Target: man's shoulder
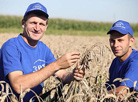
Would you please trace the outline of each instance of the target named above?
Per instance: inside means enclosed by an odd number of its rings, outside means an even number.
[[[133,51],[131,55],[130,54],[130,59],[133,60],[138,60],[138,51],[134,49],[133,50]]]
[[[18,41],[18,40],[20,36],[19,34],[17,37],[14,37],[7,40],[4,44],[7,43],[5,44],[10,43],[8,44],[12,43],[10,44],[15,43]]]
[[[17,41],[18,37],[14,37],[9,39],[2,45],[1,50],[5,49],[7,47],[11,47],[11,48],[17,45],[18,39]]]
[[[6,41],[3,45],[3,46],[8,45],[16,44],[17,40],[17,37],[13,37],[15,38],[11,38]]]
[[[134,50],[133,51],[131,55],[130,54],[128,61],[129,65],[135,67],[133,66],[138,66],[138,51]]]

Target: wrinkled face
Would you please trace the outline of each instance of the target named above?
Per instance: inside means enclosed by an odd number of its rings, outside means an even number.
[[[128,57],[131,50],[130,50],[132,45],[134,41],[134,39],[129,36],[129,34],[124,35],[116,31],[113,31],[111,35],[110,33],[110,40],[109,38],[110,44],[110,48],[111,46],[112,52],[113,52],[115,56],[119,57],[123,57],[124,56]]]
[[[24,33],[28,40],[28,38],[31,40],[37,41],[41,39],[44,34],[44,33],[46,30],[48,25],[46,24],[47,20],[45,17],[41,16],[39,16],[39,17],[32,13],[30,14],[29,14],[28,18],[25,22],[25,20],[22,21],[22,26],[24,29]]]

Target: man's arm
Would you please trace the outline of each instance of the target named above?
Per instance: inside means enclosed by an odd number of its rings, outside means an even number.
[[[72,71],[74,72],[69,72],[65,70],[60,70],[54,74],[56,75],[56,76],[61,79],[63,83],[69,83],[74,80],[78,80],[79,82],[83,77],[84,79],[85,71],[83,67],[80,71],[81,66],[80,66],[78,62],[76,68]]]
[[[127,91],[128,87],[124,86],[120,86],[118,87],[117,87],[115,91],[116,91],[115,94],[117,97],[119,94],[119,98],[122,99],[125,95],[126,93],[127,95]],[[109,90],[108,92],[109,94],[113,93],[114,90]]]
[[[36,72],[24,75],[23,76],[23,72],[21,71],[15,71],[8,74],[8,77],[13,88],[16,92],[20,94],[21,90],[23,91],[28,88],[32,88],[38,85],[48,78],[52,75],[57,71],[61,69],[65,69],[68,68],[77,62],[80,57],[78,56],[81,55],[77,52],[71,52],[73,53],[69,53],[64,55],[56,61],[46,66],[38,71],[36,71]]]

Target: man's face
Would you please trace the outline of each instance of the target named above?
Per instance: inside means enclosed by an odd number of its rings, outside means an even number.
[[[110,40],[109,38],[110,44],[110,48],[111,46],[112,52],[113,52],[115,56],[120,57],[126,56],[126,57],[130,56],[128,54],[130,53],[130,49],[133,43],[133,38],[129,37],[129,34],[124,35],[116,31],[113,31],[110,35]]]
[[[23,19],[22,27],[24,28],[24,33],[26,34],[27,38],[29,38],[31,40],[37,41],[41,39],[44,34],[44,32],[45,32],[47,28],[47,23],[46,25],[47,19],[45,17],[41,16],[39,16],[39,17],[32,13],[30,14],[29,15],[29,16],[27,20],[28,21],[24,21]]]

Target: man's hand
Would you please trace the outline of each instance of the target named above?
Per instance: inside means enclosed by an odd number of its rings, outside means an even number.
[[[85,69],[84,68],[82,64],[82,66],[78,63],[77,62],[77,67],[75,68],[73,72],[74,76],[74,79],[78,81],[81,81],[84,77],[85,73]]]
[[[128,87],[124,86],[120,86],[116,88],[115,95],[118,96],[119,94],[119,98],[122,99],[127,93],[127,91]],[[113,93],[113,90],[109,90],[108,93],[111,94]]]
[[[59,68],[60,69],[65,69],[75,64],[78,60],[79,58],[80,60],[80,55],[79,57],[80,53],[78,52],[70,52],[72,53],[68,53],[62,56],[56,61],[57,65]]]
[[[80,81],[84,78],[85,72],[85,70],[83,66],[79,65],[79,63],[77,63],[76,69],[75,67],[72,73],[71,72],[67,72],[67,71],[63,69],[56,72],[55,75],[60,79],[64,82],[62,83],[69,83],[74,80]]]

